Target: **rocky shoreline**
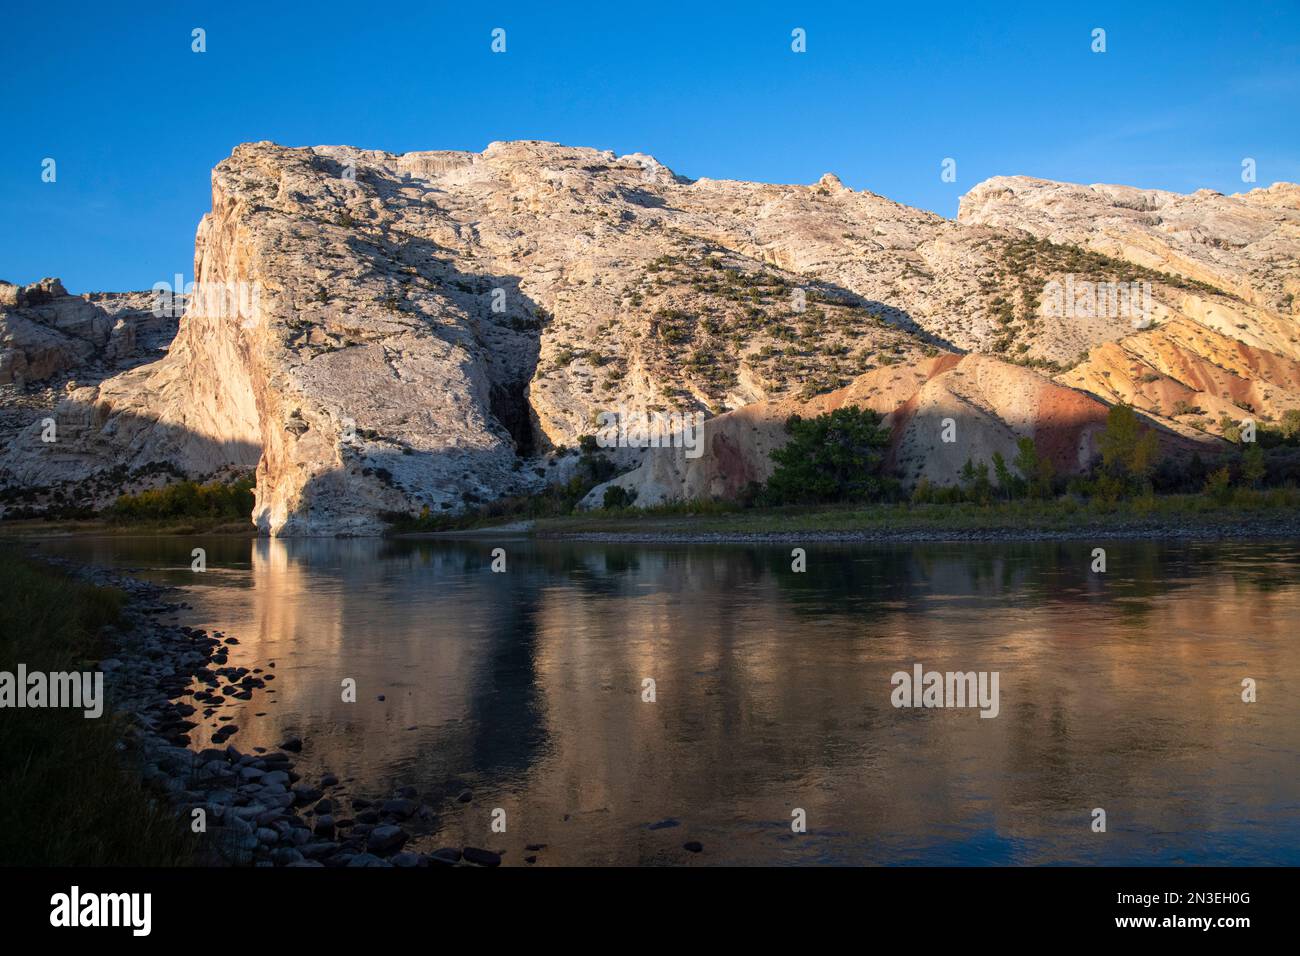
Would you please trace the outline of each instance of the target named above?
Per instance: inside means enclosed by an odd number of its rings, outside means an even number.
[[[275,750],[258,747],[245,754],[229,742],[240,730],[221,710],[228,700],[246,701],[274,693],[274,661],[264,668],[249,668],[230,662],[240,643],[236,638],[163,620],[168,614],[189,609],[188,604],[166,600],[169,588],[106,569],[42,555],[41,559],[88,583],[118,589],[128,597],[119,627],[106,627],[103,634],[110,655],[101,661],[110,709],[127,724],[118,748],[138,767],[147,786],[161,795],[176,813],[178,827],[193,829],[195,819],[205,820],[196,863],[210,866],[309,867],[425,867],[433,865],[499,866],[502,854],[478,847],[442,848],[427,854],[405,850],[420,822],[434,817],[413,787],[405,787],[387,799],[370,800],[347,795],[345,783],[329,772],[313,783],[294,771],[295,755],[305,747],[301,739],[289,737]]]

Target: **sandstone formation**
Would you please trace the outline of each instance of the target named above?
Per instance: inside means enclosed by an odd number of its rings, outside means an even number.
[[[152,293],[94,293],[77,296],[68,294],[58,278],[47,278],[23,287],[0,281],[0,386],[13,385],[16,391],[31,383],[42,383],[74,371],[84,379],[96,378],[161,356],[175,334],[179,317],[184,309],[184,298]]]
[[[694,459],[677,447],[654,449],[637,468],[592,490],[582,503],[589,508],[600,505],[606,488],[615,485],[636,493],[636,505],[647,506],[679,499],[737,497],[750,482],[764,483],[773,472],[769,454],[786,442],[784,423],[792,415],[811,417],[845,406],[868,407],[884,415],[893,437],[889,463],[909,487],[922,480],[938,485],[951,484],[967,460],[988,462],[999,451],[1007,462],[1015,459],[1018,438],[1032,437],[1040,453],[1051,460],[1056,474],[1069,475],[1085,470],[1098,451],[1095,438],[1104,427],[1108,407],[1085,393],[1058,385],[1032,371],[979,354],[946,354],[905,368],[895,367],[868,372],[845,387],[806,401],[791,400],[757,403],[709,420],[704,425],[704,453]],[[953,422],[953,442],[943,441],[944,422]]]
[[[1089,355],[1057,380],[1111,402],[1124,401],[1190,435],[1206,431],[1218,434],[1220,417],[1274,419],[1300,404],[1300,185],[1282,183],[1230,197],[1204,189],[1188,195],[1120,186],[1080,186],[1019,177],[996,177],[976,187],[962,199],[958,223],[1024,230],[1040,239],[1081,248],[1186,281],[1181,285],[1159,284],[1152,326],[1095,343]]]
[[[726,495],[763,476],[787,415],[850,403],[870,405],[891,417],[895,463],[906,481],[951,482],[966,458],[1013,452],[1016,436],[1035,435],[1065,472],[1086,467],[1106,402],[1132,401],[1166,434],[1213,449],[1220,414],[1272,416],[1300,404],[1295,304],[1300,188],[1284,184],[1229,198],[996,178],[970,191],[955,222],[846,187],[830,173],[808,186],[684,179],[649,156],[513,141],[473,152],[386,153],[342,147],[288,148],[266,143],[241,145],[214,170],[212,209],[197,230],[194,294],[166,357],[68,393],[54,412],[61,438],[43,444],[37,422],[18,435],[0,458],[0,479],[8,485],[71,486],[100,471],[167,468],[190,476],[257,468],[256,526],[277,535],[378,532],[389,512],[447,511],[562,480],[577,456],[562,453],[595,432],[600,413],[620,409],[704,413],[708,453],[692,461],[666,448],[613,454],[644,504],[689,495]],[[1151,304],[1145,316],[1053,314],[1044,290],[1069,279],[1148,284]],[[8,366],[42,370],[66,361],[34,344]],[[939,421],[957,420],[957,443],[938,442]],[[12,341],[38,342],[27,327]]]
[[[162,357],[175,335],[185,304],[184,296],[153,292],[68,294],[58,278],[47,278],[23,287],[0,281],[0,455],[34,423],[48,416],[53,405],[70,389],[98,384],[105,378]],[[103,461],[91,461],[91,470],[103,468]]]
[[[68,294],[58,278],[47,278],[23,287],[0,281],[0,385],[22,386],[54,379],[72,370],[87,380],[162,357],[175,334],[185,306],[184,296],[153,292]]]

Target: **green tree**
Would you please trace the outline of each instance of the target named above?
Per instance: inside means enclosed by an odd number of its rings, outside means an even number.
[[[1241,477],[1243,482],[1252,488],[1257,487],[1264,478],[1267,471],[1264,451],[1258,442],[1250,442],[1245,444],[1242,456],[1242,466]]]
[[[1030,495],[1037,498],[1046,498],[1051,496],[1054,476],[1054,469],[1050,459],[1039,455],[1035,441],[1029,437],[1023,437],[1017,440],[1017,452],[1012,464],[1021,475]]]
[[[992,487],[989,476],[989,468],[988,463],[982,461],[977,464],[968,458],[961,471],[961,483],[969,500],[983,504],[987,504],[991,499]]]
[[[1204,490],[1206,494],[1212,497],[1220,504],[1226,504],[1231,497],[1230,478],[1230,472],[1228,467],[1224,466],[1213,472],[1207,477]]]
[[[1288,409],[1282,415],[1280,421],[1280,429],[1283,437],[1286,441],[1290,442],[1294,441],[1300,437],[1300,409]]]
[[[1000,493],[1008,500],[1019,495],[1021,490],[1018,477],[1013,475],[1000,451],[995,451],[992,457],[994,472]]]
[[[1099,438],[1099,445],[1102,453],[1103,467],[1110,476],[1122,480],[1128,490],[1136,490],[1148,483],[1155,466],[1158,449],[1158,438],[1153,430],[1143,427],[1131,406],[1122,403],[1112,407],[1108,413],[1106,426]]]
[[[628,490],[618,485],[611,485],[605,489],[601,506],[606,509],[619,509],[631,507],[637,496],[637,490]]]
[[[928,478],[923,477],[915,486],[912,493],[911,500],[913,504],[928,504],[933,502],[934,498],[934,489]]]
[[[784,427],[791,438],[783,447],[772,452],[771,458],[776,467],[767,485],[765,498],[772,504],[821,503],[844,501],[865,501],[882,497],[892,484],[883,475],[885,451],[890,441],[890,431],[881,425],[881,416],[873,410],[847,406],[813,418],[791,416]]]

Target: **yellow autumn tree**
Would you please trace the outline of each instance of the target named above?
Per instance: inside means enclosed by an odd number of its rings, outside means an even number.
[[[1125,483],[1129,490],[1138,491],[1148,483],[1157,461],[1158,449],[1158,438],[1155,431],[1142,425],[1132,406],[1122,403],[1112,407],[1108,412],[1106,426],[1099,439],[1103,468],[1108,475]]]

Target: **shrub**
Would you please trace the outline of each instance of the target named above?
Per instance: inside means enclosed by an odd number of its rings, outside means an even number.
[[[237,519],[250,517],[254,506],[253,478],[245,476],[229,484],[214,482],[201,485],[192,481],[183,481],[131,495],[121,495],[107,511],[108,517],[119,520],[161,520],[179,518]]]
[[[848,406],[808,419],[796,415],[787,420],[785,428],[791,438],[785,446],[770,453],[776,468],[766,487],[766,500],[772,504],[790,504],[870,501],[884,497],[896,484],[883,476],[885,452],[890,440],[889,430],[881,425],[881,416],[872,410]]]
[[[1022,479],[1012,474],[1006,463],[1004,456],[998,450],[993,453],[993,461],[994,471],[1000,493],[1008,500],[1022,495],[1024,491],[1024,484]]]
[[[602,505],[606,509],[618,509],[630,507],[635,501],[638,493],[634,490],[630,491],[620,486],[615,485],[605,488]]]
[[[961,485],[966,494],[968,500],[982,504],[988,504],[992,496],[992,485],[989,478],[988,463],[982,461],[977,464],[968,458],[963,467],[960,474]]]
[[[1220,505],[1226,505],[1232,496],[1231,485],[1231,478],[1229,468],[1224,466],[1211,473],[1207,478],[1204,490],[1207,495],[1211,497]]]
[[[1104,467],[1108,475],[1121,483],[1121,491],[1135,491],[1146,486],[1155,467],[1158,441],[1155,431],[1142,426],[1132,407],[1126,404],[1117,404],[1108,411],[1106,427],[1098,439]]]
[[[1283,437],[1286,441],[1290,442],[1300,438],[1300,409],[1288,409],[1282,415],[1280,421],[1280,429]]]
[[[1017,454],[1011,463],[1020,473],[1027,491],[1032,496],[1038,498],[1049,498],[1053,493],[1054,469],[1051,460],[1040,455],[1033,438],[1023,437],[1017,440]]]
[[[1258,487],[1265,476],[1267,470],[1264,452],[1261,446],[1257,442],[1246,443],[1242,456],[1241,478],[1244,483],[1251,487]]]

